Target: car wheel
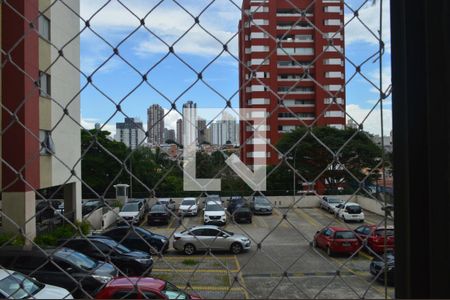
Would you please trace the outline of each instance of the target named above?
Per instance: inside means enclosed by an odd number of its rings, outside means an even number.
[[[232,244],[230,249],[233,254],[240,254],[238,253],[242,252],[243,248],[241,244],[236,242]]]
[[[192,255],[194,254],[196,250],[194,245],[190,244],[186,244],[184,247],[184,253],[187,255]]]
[[[327,250],[327,254],[330,258],[333,254],[333,253],[330,247],[328,245]]]

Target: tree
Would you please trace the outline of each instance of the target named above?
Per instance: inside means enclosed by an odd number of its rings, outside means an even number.
[[[311,129],[302,127],[284,135],[278,143],[277,147],[282,153],[286,153],[293,147],[294,147],[288,154],[288,162],[309,182],[313,182],[317,177],[317,182],[325,187],[326,191],[330,193],[336,192],[338,188],[356,188],[357,182],[353,176],[360,180],[366,176],[364,170],[368,168],[374,168],[378,163],[381,157],[381,149],[365,134],[354,129],[349,129],[341,130],[329,127],[318,127]],[[273,175],[278,183],[282,183],[286,176],[288,166],[285,164]],[[369,182],[373,181],[375,175],[369,177]],[[298,141],[299,145],[295,146]]]

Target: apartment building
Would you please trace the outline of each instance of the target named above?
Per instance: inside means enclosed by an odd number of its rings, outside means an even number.
[[[149,131],[148,142],[152,145],[159,145],[165,142],[164,139],[164,110],[161,106],[157,104],[153,104],[147,111],[148,123],[148,133]]]
[[[64,191],[65,213],[77,220],[81,220],[81,165],[79,161],[81,156],[80,121],[80,73],[76,70],[80,65],[79,17],[75,14],[80,12],[79,0],[54,3],[50,0],[16,0],[0,4],[0,16],[1,32],[0,47],[8,56],[2,54],[1,85],[0,101],[2,106],[1,121],[1,179],[2,231],[18,233],[20,228],[30,239],[36,235],[36,192],[47,188],[60,186]],[[29,20],[34,26],[30,27]]]
[[[240,84],[243,88],[240,92],[240,107],[264,109],[269,113],[266,126],[259,128],[265,131],[267,140],[275,145],[282,135],[300,126],[310,125],[319,126],[330,126],[341,129],[345,128],[345,85],[344,30],[344,13],[343,0],[279,0],[275,1],[261,0],[243,0],[242,17],[239,24],[239,58],[244,63],[240,65]],[[256,149],[257,139],[253,139],[254,127],[241,121],[240,129],[241,143],[246,143],[241,154],[243,161],[251,165],[257,157],[266,158],[268,163],[273,164],[279,160],[277,153],[269,148],[266,153]]]
[[[124,122],[120,123],[116,123],[116,131],[115,140],[124,143],[128,147],[133,150],[137,148],[144,143],[145,139],[145,132],[143,127],[143,123],[136,118],[125,118]]]

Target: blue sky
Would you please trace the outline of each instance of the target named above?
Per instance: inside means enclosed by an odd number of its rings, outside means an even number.
[[[128,116],[140,118],[146,124],[146,110],[152,103],[158,103],[166,109],[170,109],[170,101],[177,100],[177,108],[181,109],[183,103],[190,100],[198,103],[199,107],[221,108],[226,105],[223,98],[232,100],[236,108],[238,101],[238,61],[226,52],[219,57],[222,46],[216,39],[228,44],[231,53],[237,57],[237,26],[239,18],[241,1],[235,0],[178,0],[188,12],[184,10],[173,0],[122,0],[132,13],[115,0],[110,1],[103,9],[96,13],[108,0],[81,0],[81,14],[83,18],[88,19],[95,14],[91,21],[93,32],[86,30],[81,34],[81,66],[84,73],[92,76],[95,87],[89,85],[81,94],[82,125],[91,129],[96,122],[104,124],[106,129],[113,131],[115,122],[122,121],[125,115],[119,113],[114,115],[116,107],[107,97],[117,103],[122,100],[121,107]],[[347,112],[359,122],[364,120],[378,98],[378,91],[362,77],[358,75],[347,86]],[[346,43],[346,56],[357,65],[365,60],[378,49],[378,42],[358,20],[352,20],[346,27],[345,35]],[[389,7],[386,1],[383,16],[384,40],[388,47],[384,56],[383,81],[384,91],[390,84],[390,66]],[[370,0],[359,11],[360,18],[375,34],[378,29],[379,1],[374,6]],[[364,123],[367,131],[380,134],[380,110],[378,106]],[[378,85],[378,62],[369,61],[361,68],[365,76]],[[385,123],[384,130],[388,134],[391,128],[391,108],[389,100],[385,105]],[[180,117],[177,112],[171,112],[166,118],[166,127],[173,128],[175,120]],[[200,81],[195,84],[197,76],[185,63],[198,72],[206,68],[203,73],[204,80],[211,88]],[[367,1],[353,0],[345,2],[355,10]],[[346,75],[347,81],[355,70],[350,63],[346,63]],[[113,53],[112,47],[117,47],[124,60],[116,56],[104,63]],[[209,34],[195,24],[192,16],[197,16],[204,10],[199,19],[200,25],[208,30]],[[138,72],[144,73],[150,70],[147,80],[151,85],[141,83],[142,79]],[[175,52],[179,57],[167,55],[168,49],[175,42]],[[147,28],[136,29],[143,17]],[[350,10],[346,8],[346,21],[351,18]],[[86,80],[82,77],[81,86],[85,86]],[[100,35],[107,43],[96,35]]]

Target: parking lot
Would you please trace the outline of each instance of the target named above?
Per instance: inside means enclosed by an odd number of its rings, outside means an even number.
[[[307,297],[330,298],[384,298],[386,291],[389,298],[394,298],[394,289],[390,287],[386,288],[379,282],[373,282],[373,278],[369,271],[369,266],[372,256],[363,251],[351,258],[347,256],[338,256],[328,257],[323,250],[313,248],[310,244],[316,232],[327,225],[355,228],[361,223],[344,223],[328,213],[318,208],[297,208],[289,210],[275,208],[273,215],[263,216],[254,216],[252,224],[235,224],[228,222],[225,228],[230,231],[247,235],[252,241],[251,250],[237,255],[232,255],[228,252],[209,254],[200,252],[193,256],[187,256],[171,249],[161,258],[155,257],[154,276],[171,281],[180,287],[195,291],[204,298],[303,298]],[[200,213],[197,217],[187,217],[182,220],[182,226],[178,227],[174,217],[168,226],[147,226],[145,221],[142,226],[156,233],[172,237],[173,233],[202,223],[202,217]],[[366,224],[383,224],[382,217],[366,211]]]

